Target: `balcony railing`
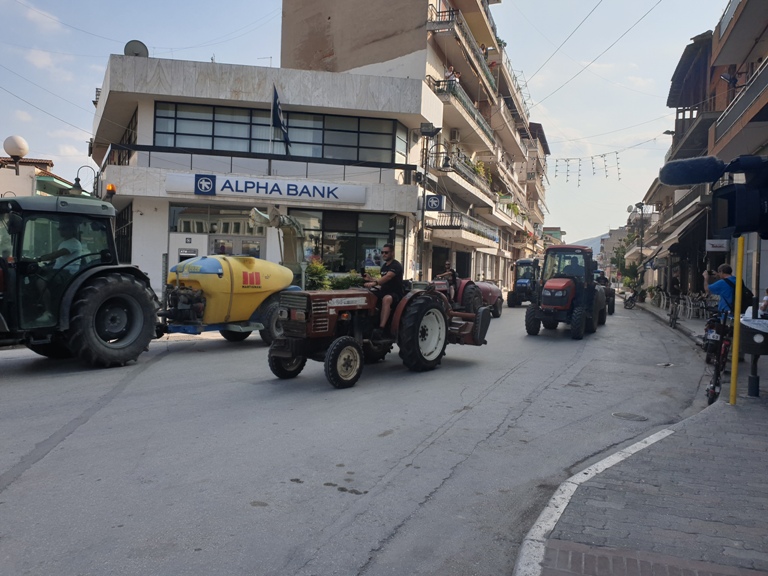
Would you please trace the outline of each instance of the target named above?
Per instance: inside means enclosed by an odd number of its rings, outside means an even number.
[[[436,80],[431,77],[427,77],[427,81],[433,91],[439,95],[443,94],[452,96],[458,100],[464,110],[469,114],[491,143],[495,142],[493,130],[461,86],[458,80]]]
[[[715,141],[717,141],[733,128],[733,127],[754,104],[758,99],[768,88],[768,59],[766,59],[741,90],[734,100],[729,105],[717,120],[715,130]]]
[[[459,175],[468,182],[483,192],[489,198],[495,199],[496,195],[492,192],[488,181],[478,175],[475,170],[470,159],[463,154],[459,153],[450,157],[451,165],[455,171]]]
[[[470,52],[474,55],[479,71],[483,76],[491,88],[494,95],[498,92],[496,82],[485,60],[485,56],[466,25],[459,11],[453,10],[440,11],[436,10],[434,6],[430,6],[428,18],[428,29],[434,32],[451,30],[455,32]]]
[[[521,115],[523,116],[526,123],[526,125],[529,121],[530,112],[517,76],[512,68],[511,63],[503,47],[500,51],[502,64],[511,78],[514,88],[515,94],[522,105]]]
[[[428,224],[428,227],[432,229],[456,229],[470,232],[494,242],[499,242],[499,231],[498,227],[491,226],[475,218],[459,212],[445,212],[437,214],[437,219]]]

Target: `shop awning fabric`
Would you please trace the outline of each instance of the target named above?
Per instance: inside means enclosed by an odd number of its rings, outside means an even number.
[[[658,252],[657,252],[656,256],[665,256],[673,245],[679,243],[681,238],[693,225],[698,219],[707,213],[703,211],[700,211],[684,221],[663,241]]]

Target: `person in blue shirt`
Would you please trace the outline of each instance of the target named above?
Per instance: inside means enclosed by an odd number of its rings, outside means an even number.
[[[705,290],[711,294],[719,296],[718,310],[721,312],[728,311],[732,317],[733,313],[736,280],[732,273],[732,269],[730,265],[726,264],[721,264],[718,268],[715,274],[718,280],[708,285],[709,277],[708,271],[703,273]],[[730,283],[725,281],[730,279]]]

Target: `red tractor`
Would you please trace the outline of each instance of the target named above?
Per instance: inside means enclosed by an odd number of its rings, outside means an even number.
[[[398,344],[400,357],[406,367],[413,371],[431,370],[441,362],[447,344],[455,344],[479,346],[484,344],[491,317],[490,308],[482,306],[472,312],[457,312],[444,293],[437,292],[435,284],[417,283],[415,288],[408,291],[392,312],[389,334],[379,339],[374,339],[374,329],[379,326],[379,313],[376,296],[366,289],[358,288],[333,291],[297,291],[281,293],[279,313],[283,333],[275,339],[270,347],[268,361],[273,374],[282,379],[294,378],[300,374],[308,359],[324,362],[326,379],[336,388],[348,388],[355,385],[363,371],[364,365],[381,361],[391,351],[394,344]]]
[[[603,287],[595,281],[594,272],[598,265],[593,261],[591,248],[577,245],[559,245],[549,247],[546,251],[540,277],[538,299],[526,309],[525,324],[528,335],[538,335],[542,325],[546,329],[555,330],[560,322],[570,324],[571,338],[578,340],[582,339],[585,332],[594,333],[600,325],[605,324],[607,318],[606,295]]]

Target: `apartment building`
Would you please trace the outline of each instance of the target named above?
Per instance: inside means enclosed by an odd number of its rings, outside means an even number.
[[[521,90],[485,1],[394,1],[383,6],[370,3],[285,0],[283,8],[281,69],[149,58],[138,49],[110,57],[102,87],[97,92],[92,158],[101,166],[100,183],[117,186],[112,200],[118,210],[117,235],[121,258],[147,270],[155,289],[162,288],[169,267],[186,257],[218,251],[281,260],[278,230],[249,222],[251,208],[294,216],[304,227],[304,256],[319,257],[334,274],[356,269],[386,242],[393,242],[409,277],[427,279],[449,259],[461,275],[493,279],[507,287],[513,260],[536,250],[544,218],[547,144],[542,125],[530,122]],[[452,65],[455,76],[445,77]]]
[[[714,29],[692,38],[680,58],[672,79],[667,104],[676,111],[674,129],[666,132],[673,138],[665,161],[713,155],[727,161],[741,154],[765,155],[768,151],[768,67],[765,62],[768,52],[768,13],[762,0],[731,0]],[[684,291],[693,292],[703,290],[702,272],[726,261],[735,263],[736,242],[726,243],[714,238],[715,224],[712,219],[712,187],[709,183],[690,186],[665,186],[656,178],[650,185],[642,201],[645,219],[657,218],[656,223],[645,226],[643,258],[645,273],[644,284],[667,287],[671,277],[679,277]],[[744,279],[750,286],[768,285],[768,271],[761,274],[757,271],[761,242],[756,234],[748,234],[746,240]],[[630,214],[630,224],[638,218]]]

